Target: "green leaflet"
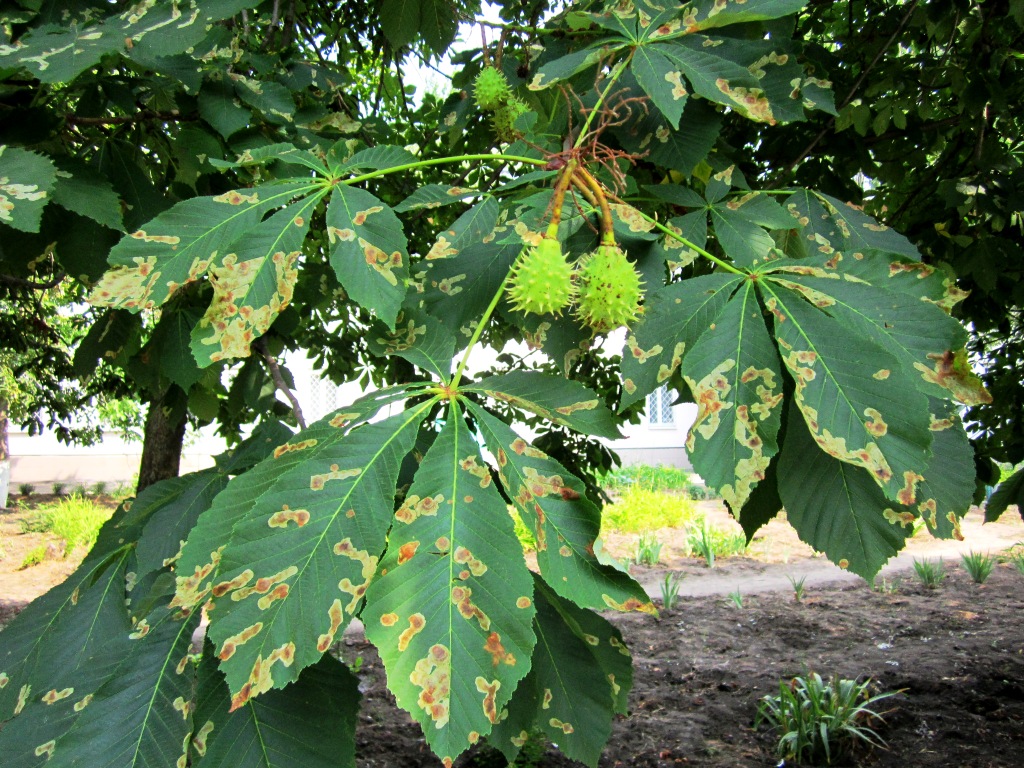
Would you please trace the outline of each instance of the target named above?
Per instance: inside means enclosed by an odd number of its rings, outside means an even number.
[[[783,381],[779,358],[768,332],[752,281],[747,281],[718,314],[712,329],[704,333],[684,357],[683,375],[698,406],[698,415],[687,439],[687,450],[696,470],[711,486],[717,488],[730,507],[737,510],[743,507],[753,487],[764,477],[770,461],[778,450],[777,437],[780,425]]]
[[[688,96],[688,91],[681,81],[681,73],[671,60],[662,52],[660,46],[642,46],[637,48],[631,63],[631,69],[638,82],[673,128],[677,130]]]
[[[108,260],[111,268],[93,289],[89,301],[95,305],[129,309],[135,311],[159,307],[176,291],[203,276],[221,253],[224,259],[260,222],[267,211],[285,205],[294,197],[314,191],[312,179],[266,185],[249,190],[236,190],[212,197],[200,197],[183,201],[148,222],[145,227],[124,237],[111,251]]]
[[[251,341],[263,335],[277,317],[291,302],[298,277],[297,264],[313,211],[324,193],[318,193],[284,208],[260,223],[233,244],[231,252],[217,257],[207,271],[215,295],[209,307],[192,332],[191,349],[201,369],[221,360],[249,356]]]
[[[890,522],[882,512],[892,507],[870,474],[860,467],[836,459],[818,448],[803,419],[796,409],[790,409],[785,441],[779,458],[778,489],[789,520],[804,541],[828,556],[830,560],[870,581],[882,566],[902,549],[910,533],[897,519]]]
[[[449,229],[438,234],[437,240],[425,256],[427,261],[431,261],[455,257],[463,250],[481,241],[493,231],[498,219],[499,209],[497,201],[489,196],[461,215]]]
[[[667,119],[655,112],[638,119],[634,127],[629,130],[620,129],[615,132],[622,144],[631,152],[648,153],[651,161],[689,176],[697,165],[709,155],[721,132],[722,116],[704,101],[696,99],[688,99],[678,131],[670,129]]]
[[[56,182],[52,196],[54,202],[68,210],[91,219],[108,228],[123,231],[121,201],[108,180],[84,163],[66,159],[59,161]]]
[[[758,193],[749,193],[741,197],[723,200],[715,203],[709,210],[716,237],[723,250],[738,267],[752,267],[768,259],[776,243],[771,235],[762,228],[777,229],[791,228],[794,222],[785,210],[766,195]]]
[[[600,526],[600,510],[584,496],[584,484],[558,463],[517,435],[511,428],[479,406],[469,403],[468,407],[490,451],[497,459],[499,480],[533,534],[536,544],[538,565],[545,580],[558,594],[585,608],[655,611],[645,592],[631,577],[612,567],[600,564],[593,553]]]
[[[577,382],[533,371],[523,370],[490,377],[461,387],[462,391],[481,393],[580,432],[615,439],[621,436],[613,417],[597,394]]]
[[[343,287],[356,302],[374,313],[392,329],[395,325],[395,320],[406,294],[409,270],[407,244],[401,223],[392,210],[366,190],[336,184],[327,211],[327,230],[331,245],[330,261]]]
[[[57,177],[57,170],[50,159],[34,152],[15,147],[0,144],[0,222],[26,232],[39,232],[43,209],[50,199]]]
[[[731,295],[741,283],[741,278],[730,274],[717,273],[668,285],[648,296],[643,321],[636,325],[627,339],[627,349],[622,360],[623,392],[620,410],[641,399],[667,381],[682,362],[684,354],[712,325]]]
[[[116,671],[130,649],[131,627],[124,607],[126,549],[111,558],[87,561],[65,582],[31,604],[0,634],[0,678],[5,684],[0,690],[0,722],[6,721],[0,732],[0,743],[5,765],[14,768],[43,765],[56,744],[90,703],[98,690]]]
[[[400,213],[423,208],[429,209],[459,203],[467,198],[481,196],[480,190],[440,184],[427,184],[418,188],[400,203],[394,207],[394,212]]]
[[[256,698],[234,713],[229,713],[231,696],[209,646],[200,664],[193,733],[191,737],[191,765],[202,768],[351,768],[355,766],[355,727],[360,697],[357,678],[340,662],[328,655],[304,671],[297,681],[281,690],[274,690]]]
[[[519,686],[502,723],[495,727],[490,741],[512,763],[533,726],[539,726],[548,738],[569,758],[595,767],[611,732],[611,722],[615,715],[627,713],[627,698],[632,685],[631,657],[618,630],[599,615],[582,610],[552,592],[538,579],[535,592],[537,607],[535,626],[537,641],[530,674]],[[584,676],[566,676],[566,670],[589,669],[600,673]]]
[[[1018,505],[1018,511],[1024,518],[1024,469],[1017,471],[1001,482],[986,504],[985,510],[986,522],[992,522],[996,520],[1005,512],[1007,507],[1013,504]]]
[[[921,294],[898,293],[887,289],[888,280],[872,285],[851,277],[845,270],[824,268],[824,259],[813,257],[795,262],[783,260],[772,263],[767,271],[773,282],[800,294],[860,335],[871,340],[898,357],[906,370],[919,372],[916,381],[917,388],[926,394],[939,397],[955,396],[958,379],[951,375],[944,375],[943,367],[964,347],[967,339],[966,331],[958,322],[932,303],[921,300]],[[877,253],[864,258],[877,258]]]
[[[396,50],[412,42],[420,35],[435,53],[442,53],[455,37],[458,26],[458,6],[439,0],[383,0],[380,6],[379,15],[382,30],[390,43]]]
[[[186,758],[192,726],[193,699],[195,686],[195,668],[190,658],[192,634],[198,623],[198,616],[184,621],[164,611],[161,618],[140,621],[129,636],[130,644],[123,662],[112,677],[99,689],[68,732],[59,739],[46,765],[58,767],[89,765],[98,768],[164,768]]]
[[[540,67],[533,79],[528,85],[529,90],[541,90],[568,79],[595,64],[607,55],[608,51],[604,49],[583,49],[546,63]]]
[[[342,139],[328,154],[328,160],[335,176],[355,170],[376,170],[405,165],[416,162],[417,158],[413,153],[403,147],[388,145],[380,145],[360,150],[346,158],[336,160],[337,156],[335,150],[340,150],[347,147],[347,142]]]
[[[276,161],[306,167],[319,174],[325,174],[329,171],[323,161],[311,152],[297,148],[294,144],[287,142],[282,142],[254,148],[247,149],[237,156],[234,161],[228,161],[212,158],[208,160],[213,167],[225,169],[265,164]]]
[[[780,355],[796,385],[795,400],[821,449],[842,461],[867,469],[890,498],[896,499],[898,493],[927,468],[932,437],[926,396],[916,390],[913,380],[903,369],[897,356],[806,302],[801,295],[767,279],[758,282],[766,306],[775,316],[774,329]],[[865,375],[864,364],[868,359],[876,370]]]
[[[908,493],[904,499],[907,510],[924,519],[932,535],[941,538],[962,538],[959,522],[971,506],[975,480],[974,451],[955,405],[931,397],[932,458],[915,491],[913,500]],[[900,521],[908,520],[904,514]]]
[[[699,0],[688,5],[688,10],[684,20],[688,30],[695,31],[721,27],[727,25],[780,18],[797,12],[807,4],[805,0],[745,0],[741,2],[721,2],[717,0]]]
[[[374,323],[367,335],[368,347],[372,353],[380,356],[397,355],[438,377],[442,381],[448,383],[451,378],[451,363],[456,347],[456,339],[438,319],[421,310],[405,308],[401,311],[396,320],[396,330],[391,333],[383,323]]]
[[[210,507],[215,496],[227,485],[228,477],[216,467],[157,483],[146,488],[132,503],[125,515],[114,524],[115,529],[129,529],[137,525],[142,526],[135,550],[136,562],[134,566],[139,578],[163,568],[169,560],[176,556],[184,540],[200,515]]]
[[[318,660],[355,613],[374,574],[392,516],[394,491],[400,464],[413,445],[421,421],[433,403],[429,401],[382,421],[345,430],[346,420],[358,414],[341,412],[312,426],[253,469],[233,480],[192,532],[179,569],[177,594],[173,604],[190,607],[212,595],[214,602],[208,636],[215,645],[232,694],[233,710],[261,693],[295,680],[302,669]],[[282,472],[274,464],[295,451],[303,455]],[[191,566],[202,551],[210,553],[207,560]],[[223,531],[232,520],[230,535]]]
[[[421,724],[428,744],[447,764],[489,731],[527,670],[535,641],[531,625],[533,613],[533,585],[503,499],[492,486],[492,478],[457,404],[450,406],[443,429],[427,453],[398,512],[381,565],[381,574],[369,587],[362,616],[368,638],[378,647],[397,701]]]

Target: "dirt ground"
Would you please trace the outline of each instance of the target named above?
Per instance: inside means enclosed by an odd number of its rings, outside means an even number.
[[[1024,540],[1024,525],[1013,509],[997,523],[983,526],[977,509],[965,520],[966,543],[938,542],[925,535],[913,538],[908,552],[889,564],[874,586],[839,570],[801,544],[785,521],[773,522],[744,556],[720,560],[713,570],[682,554],[682,532],[669,530],[657,532],[664,545],[662,565],[633,571],[657,598],[665,571],[683,573],[680,606],[659,616],[608,614],[632,648],[636,672],[628,716],[617,720],[601,768],[681,766],[723,768],[788,765],[775,756],[772,735],[752,728],[759,698],[778,691],[779,681],[808,672],[872,680],[877,691],[904,691],[883,703],[886,723],[878,728],[889,749],[858,753],[844,765],[902,768],[961,766],[969,768],[1019,768],[1024,762],[1024,578],[1010,562],[1000,563],[984,586],[973,583],[961,566],[958,553],[971,549],[996,553]],[[439,767],[410,717],[394,707],[377,653],[358,631],[348,632],[341,653],[350,664],[359,660],[363,707],[357,732],[358,768]],[[24,554],[44,538],[20,533],[19,512],[0,513],[0,626],[25,603],[71,572],[75,560],[50,560],[26,570],[15,570]],[[947,579],[936,589],[925,589],[912,574],[913,557],[944,558]],[[489,768],[503,764],[483,749],[457,761],[463,768]],[[606,548],[618,557],[633,552],[636,536],[610,537]],[[532,764],[560,768],[576,765],[550,747]],[[711,502],[703,510],[715,524],[728,524],[725,511]],[[806,580],[804,598],[797,602],[789,577]],[[728,595],[738,590],[742,597],[742,609]]]

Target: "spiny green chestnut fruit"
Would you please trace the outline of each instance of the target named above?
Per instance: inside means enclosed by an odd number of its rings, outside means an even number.
[[[497,109],[493,117],[493,128],[498,139],[505,142],[512,142],[519,138],[520,134],[515,128],[515,120],[529,110],[527,105],[513,95],[507,102]]]
[[[487,66],[477,75],[474,86],[474,95],[477,105],[482,109],[490,111],[499,109],[511,96],[511,92],[505,76],[493,66]]]
[[[546,314],[550,313],[559,314],[572,300],[574,289],[572,279],[573,271],[563,255],[560,243],[552,238],[544,237],[537,246],[524,249],[513,268],[508,295],[514,309],[525,313]]]
[[[621,249],[614,245],[601,245],[595,252],[584,258],[577,271],[578,295],[576,315],[579,320],[597,332],[606,332],[623,325],[628,325],[637,319],[639,311],[639,302],[642,296],[641,279],[632,264]]]

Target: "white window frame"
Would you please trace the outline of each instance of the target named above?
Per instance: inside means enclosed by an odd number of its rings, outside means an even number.
[[[674,411],[672,404],[675,399],[675,392],[664,385],[647,395],[646,412],[646,422],[648,427],[652,429],[677,429]]]

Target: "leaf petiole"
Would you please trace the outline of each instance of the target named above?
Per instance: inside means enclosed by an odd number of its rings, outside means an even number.
[[[377,170],[342,180],[337,180],[338,184],[349,185],[391,174],[437,165],[484,160],[493,160],[543,166],[548,164],[548,160],[521,156],[487,153],[489,154],[474,154],[428,159]]]

